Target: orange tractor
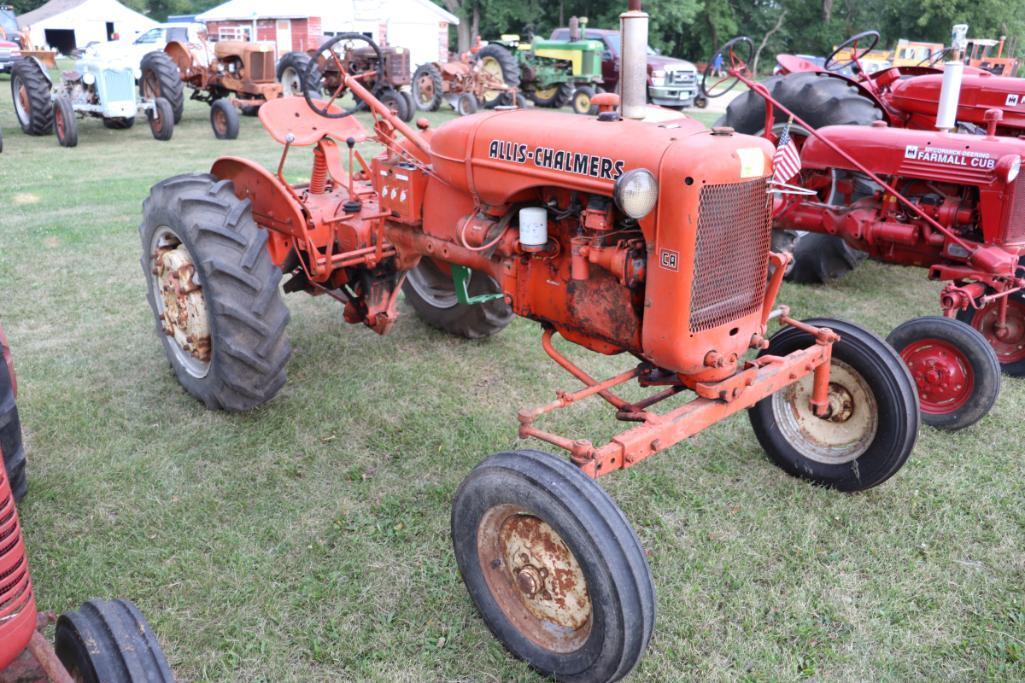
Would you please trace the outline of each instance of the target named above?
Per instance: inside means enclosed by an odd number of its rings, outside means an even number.
[[[798,321],[776,301],[788,257],[770,252],[772,145],[764,139],[706,128],[686,118],[656,124],[634,118],[646,113],[645,84],[624,84],[624,99],[605,93],[606,111],[588,120],[551,111],[496,109],[431,128],[425,119],[411,129],[341,67],[342,86],[368,105],[374,124],[369,130],[331,98],[285,98],[266,103],[258,114],[269,135],[284,146],[277,171],[232,156],[216,160],[208,173],[175,176],[155,185],[143,207],[141,259],[158,336],[181,386],[212,409],[243,410],[268,402],[284,384],[290,348],[285,332],[289,317],[278,286],[339,300],[345,320],[386,334],[397,322],[400,293],[425,322],[459,336],[476,337],[498,333],[516,314],[537,321],[545,352],[584,386],[519,413],[519,434],[568,452],[568,461],[536,450],[503,451],[486,459],[466,478],[455,495],[450,523],[455,554],[466,587],[486,624],[512,653],[559,680],[615,680],[627,674],[644,654],[654,626],[654,589],[644,549],[620,510],[595,480],[634,465],[736,413],[747,411],[755,434],[771,461],[792,475],[845,491],[866,490],[897,473],[914,447],[919,421],[914,384],[898,355],[882,339],[852,324],[830,319]],[[603,444],[555,432],[541,424],[544,417],[595,395],[609,404],[615,417],[632,425]],[[644,73],[647,19],[638,2],[622,15],[625,74]],[[599,381],[565,355],[555,337],[600,354],[625,356],[627,368]],[[290,185],[280,173],[287,156],[302,146],[312,149],[310,182]],[[646,398],[630,401],[616,393],[616,387],[635,381],[651,390]],[[370,159],[356,145],[373,141],[382,150]],[[334,43],[354,36],[336,36],[319,50],[328,55]]]

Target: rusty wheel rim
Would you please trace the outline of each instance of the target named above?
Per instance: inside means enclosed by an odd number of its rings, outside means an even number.
[[[219,135],[226,135],[227,129],[227,118],[223,111],[218,109],[213,112],[213,124],[216,131]]]
[[[566,653],[575,651],[584,645],[590,635],[593,621],[593,608],[582,568],[567,544],[549,524],[534,514],[515,505],[505,504],[491,508],[482,517],[477,533],[478,557],[484,578],[495,601],[511,624],[522,634],[538,646],[553,652]]]
[[[547,100],[553,99],[558,92],[561,86],[557,85],[548,88],[535,90],[535,96],[540,99]]]
[[[153,297],[162,329],[169,338],[169,345],[179,363],[192,376],[200,379],[208,375],[212,350],[212,344],[208,314],[202,284],[192,256],[180,238],[169,227],[163,226],[155,231],[150,247],[150,268]]]
[[[491,84],[505,83],[504,78],[504,73],[501,65],[494,57],[486,56],[481,60],[481,71],[487,75],[487,79]],[[484,100],[489,103],[501,96],[505,90],[497,89],[485,89],[482,94]]]
[[[833,357],[830,367],[829,399],[829,414],[824,418],[815,416],[809,403],[812,395],[813,374],[807,375],[772,396],[772,408],[780,431],[789,443],[805,458],[828,465],[839,465],[854,461],[866,452],[874,441],[878,428],[879,410],[874,394],[864,377],[847,363]]]
[[[434,82],[432,77],[428,74],[423,74],[417,82],[417,99],[418,103],[424,106],[428,106],[433,102],[435,95]]]
[[[62,110],[58,106],[54,113],[54,124],[58,138],[63,141],[66,133],[66,127],[64,117]]]
[[[19,78],[17,84],[17,89],[18,97],[14,98],[14,105],[20,122],[25,123],[29,122],[31,106],[27,88]]]
[[[145,72],[143,82],[143,91],[146,96],[151,98],[160,96],[160,84],[154,72],[150,70]]]

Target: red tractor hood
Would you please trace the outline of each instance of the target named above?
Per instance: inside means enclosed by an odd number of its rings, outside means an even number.
[[[984,114],[987,109],[994,108],[1002,110],[1003,114],[1002,126],[1025,129],[1025,79],[995,76],[987,73],[970,74],[965,71],[960,92],[957,120],[985,126]],[[893,107],[919,117],[935,117],[942,81],[942,73],[906,78],[893,84],[891,100]]]

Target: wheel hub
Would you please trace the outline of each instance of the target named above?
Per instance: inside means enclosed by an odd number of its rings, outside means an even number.
[[[1012,297],[1007,302],[1007,312],[1005,324],[999,326],[1000,301],[995,301],[977,312],[972,320],[972,326],[981,332],[990,343],[999,360],[1003,364],[1015,363],[1025,359],[1025,303],[1021,299]]]
[[[828,407],[828,415],[825,419],[835,423],[842,423],[850,420],[854,412],[854,399],[851,393],[845,387],[831,382],[829,386]]]
[[[204,376],[211,357],[212,349],[208,314],[202,287],[199,283],[193,259],[183,243],[175,243],[159,245],[152,254],[153,271],[159,296],[161,323],[164,333],[173,340],[176,354],[189,371],[196,376]]]
[[[910,371],[918,390],[921,409],[929,413],[947,413],[962,407],[971,397],[974,387],[974,375],[970,364],[964,354],[952,344],[936,339],[927,338],[916,341],[901,350],[901,356]]]

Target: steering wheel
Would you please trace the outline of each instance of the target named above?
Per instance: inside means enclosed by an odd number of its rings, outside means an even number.
[[[924,59],[915,66],[921,67],[933,67],[940,62],[944,60],[946,56],[950,54],[954,51],[954,47],[947,47],[931,56]]]
[[[309,107],[320,116],[332,119],[344,118],[365,107],[364,103],[358,100],[354,106],[347,108],[333,106],[336,100],[348,90],[345,81],[347,75],[360,80],[371,80],[375,82],[382,82],[384,78],[384,60],[382,52],[378,45],[361,33],[340,33],[321,45],[312,57],[303,75],[303,89],[304,97]],[[352,47],[352,42],[364,42],[372,48],[376,56],[376,69],[359,74],[348,74],[345,65],[346,54]],[[314,99],[314,93],[322,92],[325,72],[333,73],[336,69],[339,77],[339,84],[330,95],[330,100]],[[335,46],[344,42],[341,59]]]
[[[823,65],[826,70],[833,71],[839,71],[857,62],[873,50],[880,40],[880,35],[877,31],[869,30],[852,36],[839,45],[826,59]],[[851,58],[844,62],[835,61],[838,54],[850,48],[854,48],[854,53]],[[858,42],[866,39],[870,39],[869,46],[859,51]]]
[[[753,41],[749,37],[741,36],[732,39],[723,44],[712,56],[707,65],[701,80],[701,90],[707,98],[716,98],[724,95],[735,87],[741,80],[734,74],[739,74],[751,59],[754,51]],[[726,76],[719,76],[717,80],[709,86],[708,83],[713,71],[714,65],[718,59],[723,59],[723,68],[726,72]],[[711,91],[727,82],[731,82],[729,86],[714,94]]]

